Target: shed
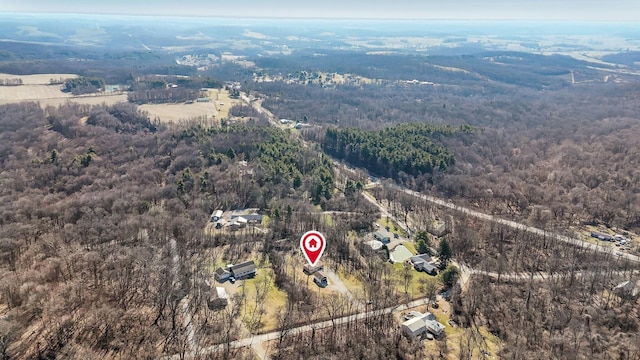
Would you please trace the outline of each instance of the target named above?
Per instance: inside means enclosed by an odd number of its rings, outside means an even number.
[[[227,269],[219,267],[215,272],[214,275],[215,280],[221,283],[229,279],[231,275],[231,274]]]
[[[254,261],[250,260],[233,266],[230,269],[231,275],[236,279],[248,278],[255,276],[256,272],[256,267]]]
[[[428,232],[435,236],[439,237],[444,235],[447,231],[446,223],[442,222],[437,222],[428,228]]]
[[[383,243],[383,244],[387,244],[390,242],[392,235],[392,234],[386,231],[379,230],[381,231],[376,231],[373,236],[374,236],[375,239]]]
[[[212,310],[220,309],[226,307],[228,303],[228,295],[223,287],[211,287],[210,291],[210,295],[207,304],[208,308]]]
[[[328,284],[328,280],[326,276],[320,272],[319,271],[314,273],[314,278],[313,280],[318,286],[323,288],[327,286]]]
[[[421,317],[416,316],[416,317],[410,319],[406,321],[402,324],[402,330],[407,336],[416,338],[421,336],[426,330],[426,326],[424,322]]]

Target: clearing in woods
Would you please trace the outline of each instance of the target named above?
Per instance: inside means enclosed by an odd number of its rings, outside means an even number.
[[[38,101],[43,108],[49,105],[56,106],[72,101],[82,104],[94,105],[106,103],[110,105],[127,100],[126,94],[109,93],[103,94],[90,94],[78,96],[62,92],[60,84],[50,85],[51,80],[58,81],[62,81],[65,79],[78,77],[78,75],[72,74],[46,74],[24,75],[0,74],[0,80],[5,79],[21,79],[23,84],[16,86],[0,86],[0,104],[14,103],[25,101]]]
[[[194,102],[189,104],[185,103],[155,104],[146,104],[139,106],[140,109],[148,112],[151,118],[157,117],[163,122],[175,122],[179,120],[206,116],[209,119],[221,120],[229,118],[229,110],[233,105],[241,103],[241,99],[230,99],[228,90],[222,89],[208,89],[205,94],[210,100],[207,102]]]
[[[211,102],[195,102],[191,104],[181,103],[155,104],[144,104],[139,106],[139,110],[147,111],[152,119],[159,118],[161,122],[165,123],[176,122],[182,119],[187,119],[206,116],[209,119],[213,117],[218,118],[218,113]]]
[[[21,79],[23,85],[49,85],[52,79],[53,80],[62,82],[66,79],[79,77],[75,74],[45,74],[23,75],[17,75],[2,73],[0,73],[0,80],[11,79]]]

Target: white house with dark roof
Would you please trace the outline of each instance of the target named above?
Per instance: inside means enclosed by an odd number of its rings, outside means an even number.
[[[241,279],[250,277],[255,276],[256,272],[256,267],[254,261],[250,260],[230,267],[230,271],[232,276],[236,279]]]
[[[229,279],[231,275],[230,271],[226,268],[219,267],[214,273],[214,279],[219,282],[221,283]]]

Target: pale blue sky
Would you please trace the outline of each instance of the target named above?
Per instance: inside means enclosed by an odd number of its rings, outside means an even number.
[[[326,0],[322,1],[290,0],[242,0],[238,1],[194,0],[185,1],[167,0],[0,0],[0,12],[93,13],[98,14],[161,15],[223,17],[243,17],[352,18],[438,19],[484,19],[507,20],[559,20],[640,21],[640,0],[510,0],[438,0]]]

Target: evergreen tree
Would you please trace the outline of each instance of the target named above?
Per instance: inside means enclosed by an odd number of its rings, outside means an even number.
[[[452,254],[452,252],[450,246],[448,242],[444,237],[440,241],[438,249],[439,257],[441,263],[441,267],[445,267],[449,262],[451,258]]]

